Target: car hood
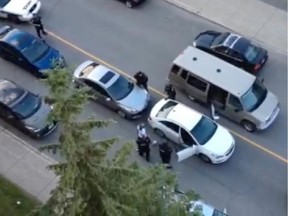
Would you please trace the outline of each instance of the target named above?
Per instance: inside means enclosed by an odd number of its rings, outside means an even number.
[[[24,120],[25,124],[26,125],[32,127],[36,129],[41,129],[48,125],[48,121],[47,119],[52,109],[50,106],[43,101],[42,102],[40,106],[39,110],[30,117]]]
[[[200,33],[195,39],[193,43],[193,44],[195,47],[199,47],[200,49],[200,47],[209,48],[211,44],[217,36],[221,34],[220,32],[210,31],[205,31],[207,32]]]
[[[252,115],[261,122],[268,121],[271,116],[276,112],[279,107],[279,101],[277,97],[272,93],[268,91],[267,95],[265,99],[262,103],[257,109],[252,112]]]
[[[38,0],[12,0],[1,10],[3,10],[12,14],[19,15],[24,15],[28,14],[30,9],[37,1]]]
[[[51,47],[50,46],[49,50],[45,56],[44,56],[36,62],[34,62],[34,64],[38,69],[39,70],[43,70],[52,69],[55,63],[59,61],[62,57],[59,51]]]
[[[140,87],[136,85],[134,85],[133,89],[128,96],[117,102],[121,105],[119,106],[123,105],[125,107],[131,108],[136,110],[136,111],[140,112],[146,108],[150,99],[150,95],[149,94],[145,89]]]
[[[214,135],[211,138],[203,147],[204,148],[208,151],[214,154],[219,155],[225,155],[226,152],[230,150],[230,148],[234,145],[235,141],[233,137],[227,129],[219,125]]]

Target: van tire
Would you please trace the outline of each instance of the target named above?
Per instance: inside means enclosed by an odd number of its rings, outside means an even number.
[[[19,24],[20,22],[19,18],[18,17],[18,16],[12,14],[8,14],[8,20],[16,24]]]
[[[207,156],[203,154],[199,154],[199,156],[201,159],[202,160],[206,163],[212,163],[211,159]]]
[[[155,128],[154,131],[156,134],[162,138],[165,138],[166,137],[164,132],[159,129]]]
[[[252,133],[256,131],[256,129],[257,129],[255,124],[247,120],[243,120],[241,124],[244,128],[245,130]]]

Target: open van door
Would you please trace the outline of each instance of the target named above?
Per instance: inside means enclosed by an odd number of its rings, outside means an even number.
[[[192,146],[187,148],[186,148],[176,153],[177,154],[178,162],[180,162],[196,154],[197,150],[197,146],[195,145]]]

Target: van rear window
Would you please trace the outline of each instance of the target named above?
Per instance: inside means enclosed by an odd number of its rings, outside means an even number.
[[[159,117],[166,118],[170,112],[178,103],[174,101],[169,100],[168,102],[164,104],[157,114],[156,116]]]

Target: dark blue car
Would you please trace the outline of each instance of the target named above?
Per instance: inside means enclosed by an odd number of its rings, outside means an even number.
[[[49,70],[54,68],[58,66],[63,67],[65,66],[65,62],[64,58],[59,51],[53,48],[44,42],[33,35],[27,32],[9,26],[5,26],[0,29],[0,56],[5,59],[14,63],[38,77],[43,78],[47,77]]]

